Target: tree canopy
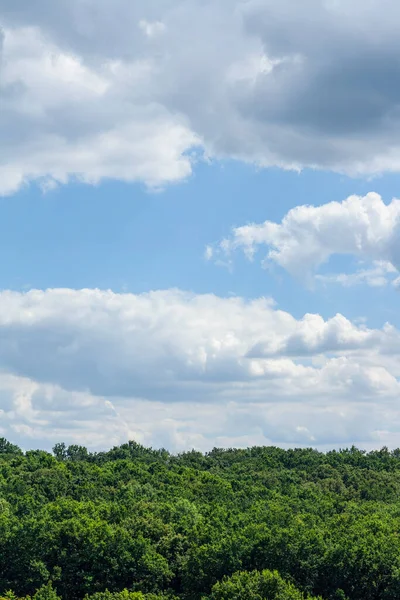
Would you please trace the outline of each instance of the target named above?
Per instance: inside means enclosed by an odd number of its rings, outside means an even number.
[[[215,449],[206,454],[193,451],[175,455],[130,442],[106,452],[90,453],[85,447],[56,444],[53,453],[38,450],[25,452],[0,438],[0,597],[9,600],[28,597],[35,600],[398,600],[400,596],[400,452],[384,449],[368,453],[354,448],[324,453],[311,449],[284,450],[274,447],[256,447],[245,449]]]

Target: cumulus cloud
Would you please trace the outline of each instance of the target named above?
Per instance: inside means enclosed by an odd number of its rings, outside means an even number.
[[[3,371],[0,375],[0,435],[13,440],[24,448],[43,447],[51,448],[53,444],[61,440],[65,440],[72,444],[80,444],[84,443],[90,447],[103,447],[124,442],[130,434],[127,424],[119,415],[111,401],[87,393],[66,391],[56,385],[42,384],[29,378],[19,377]]]
[[[329,274],[325,275],[317,274],[316,279],[321,282],[327,284],[332,283],[341,285],[344,287],[350,287],[364,284],[376,288],[387,286],[389,284],[397,288],[400,282],[397,269],[389,262],[378,260],[372,262],[372,266],[365,268],[362,267],[353,273],[345,273]]]
[[[3,37],[2,68],[0,87],[0,194],[14,193],[25,183],[35,180],[47,190],[72,178],[94,185],[106,177],[128,181],[141,181],[153,188],[183,179],[191,174],[191,158],[188,152],[200,142],[188,126],[185,116],[173,114],[154,99],[143,97],[143,90],[155,73],[152,61],[139,57],[128,64],[118,60],[111,60],[96,66],[86,64],[81,56],[60,48],[35,27],[5,29]]]
[[[376,431],[388,431],[394,425],[384,415],[393,413],[400,390],[400,332],[389,324],[382,329],[372,329],[350,322],[342,314],[325,321],[318,315],[306,315],[300,320],[278,309],[270,299],[247,301],[240,298],[223,298],[212,295],[197,295],[171,290],[140,294],[116,294],[109,291],[56,289],[46,291],[0,292],[0,362],[1,432],[32,446],[38,439],[47,444],[61,438],[75,441],[80,438],[89,445],[99,447],[131,437],[148,444],[178,449],[194,446],[203,449],[216,445],[258,443],[324,445],[355,442],[377,443]]]
[[[158,448],[165,447],[174,452],[195,448],[206,452],[213,447],[245,447],[254,445],[307,446],[330,448],[356,443],[365,448],[372,448],[386,443],[393,447],[399,445],[400,424],[395,402],[390,398],[376,402],[343,402],[312,399],[301,403],[289,400],[280,402],[256,403],[248,402],[244,399],[222,403],[201,402],[169,403],[133,398],[114,398],[113,402],[88,394],[67,392],[56,386],[44,386],[28,379],[3,374],[0,378],[0,436],[4,436],[26,449],[37,448],[50,449],[56,442],[63,441],[69,444],[81,444],[98,451],[134,439],[142,444]]]
[[[22,0],[15,2],[0,0],[0,24],[2,28],[0,96],[0,181],[2,194],[11,193],[30,180],[64,183],[74,177],[91,184],[107,178],[144,182],[153,188],[188,177],[193,163],[192,149],[200,147],[210,157],[229,157],[266,166],[275,165],[285,168],[315,167],[356,174],[400,170],[399,125],[399,44],[397,27],[398,3],[388,0],[383,9],[378,0],[362,3],[358,0],[307,0],[298,7],[291,2],[270,0],[138,0],[117,0],[112,5],[104,0]]]
[[[233,229],[231,237],[223,240],[215,246],[208,246],[206,256],[209,260],[216,259],[221,255],[228,256],[237,249],[242,249],[249,259],[253,259],[258,248],[266,245],[269,249],[263,264],[276,263],[296,277],[307,278],[334,255],[349,255],[373,264],[371,267],[352,274],[320,275],[319,279],[326,282],[337,282],[347,286],[363,282],[373,286],[385,285],[390,278],[396,286],[398,280],[393,278],[400,267],[400,200],[394,199],[387,205],[377,193],[370,193],[363,197],[351,196],[342,202],[332,202],[319,206],[302,205],[289,210],[280,223],[266,221],[261,224],[250,224]]]

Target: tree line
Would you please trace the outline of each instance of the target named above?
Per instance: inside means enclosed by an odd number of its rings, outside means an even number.
[[[245,449],[215,449],[205,454],[194,451],[174,455],[163,449],[154,451],[132,441],[105,452],[91,453],[84,446],[57,444],[51,453],[39,450],[25,452],[5,439],[0,439],[0,598],[10,600],[394,600],[400,599],[400,451],[384,449],[367,453],[354,447],[325,453],[310,449],[285,450],[274,447],[256,447]]]

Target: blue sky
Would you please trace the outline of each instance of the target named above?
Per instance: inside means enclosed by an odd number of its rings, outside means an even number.
[[[326,448],[355,444],[367,448],[400,446],[400,317],[400,202],[400,169],[398,64],[397,3],[390,1],[383,12],[377,2],[307,0],[301,8],[291,1],[172,0],[118,1],[114,8],[104,0],[66,0],[59,3],[0,0],[2,78],[0,82],[0,311],[0,433],[25,448],[50,447],[59,440],[100,449],[130,439],[173,450],[264,444]]]
[[[9,258],[0,275],[1,288],[25,291],[29,288],[97,288],[137,294],[157,289],[178,288],[199,294],[212,293],[222,296],[236,295],[250,299],[262,296],[272,296],[281,308],[300,318],[307,312],[318,312],[326,318],[340,312],[353,319],[366,317],[370,326],[380,327],[389,320],[398,326],[398,290],[386,287],[318,285],[312,289],[277,268],[272,272],[260,268],[260,261],[249,262],[244,256],[237,256],[231,269],[214,265],[204,259],[205,248],[210,243],[228,236],[234,226],[268,220],[279,222],[292,207],[307,204],[317,206],[344,199],[353,194],[363,195],[375,190],[387,203],[391,201],[400,182],[400,176],[395,175],[376,177],[372,181],[325,172],[306,170],[300,173],[272,168],[262,170],[235,162],[224,161],[197,165],[190,179],[156,192],[149,191],[143,185],[105,182],[93,187],[76,183],[45,193],[35,185],[27,186],[11,198],[3,198],[1,206],[0,252]],[[352,272],[355,268],[354,256],[335,256],[321,269],[321,273],[335,271]]]

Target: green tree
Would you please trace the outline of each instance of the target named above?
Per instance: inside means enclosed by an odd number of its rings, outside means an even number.
[[[225,578],[222,582],[218,582],[213,588],[210,600],[304,600],[305,596],[292,584],[284,580],[277,571],[265,570],[261,572],[256,571],[250,572],[241,572],[235,573],[231,578]]]
[[[3,455],[22,455],[23,453],[21,449],[16,445],[15,445],[8,441],[4,438],[0,438],[0,456]]]
[[[48,582],[48,583],[39,588],[36,592],[33,597],[33,600],[60,600],[60,599],[53,587],[51,581]]]

